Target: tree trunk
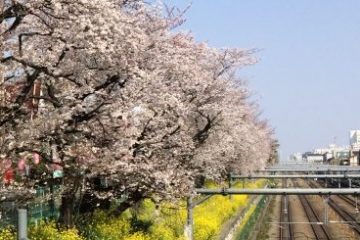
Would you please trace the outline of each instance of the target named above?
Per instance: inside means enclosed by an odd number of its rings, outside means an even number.
[[[68,228],[69,228],[73,227],[74,223],[73,219],[75,200],[75,194],[66,194],[62,196],[60,211],[59,223]]]

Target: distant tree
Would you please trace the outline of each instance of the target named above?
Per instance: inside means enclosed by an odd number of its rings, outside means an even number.
[[[258,119],[258,109],[249,103],[246,86],[237,81],[235,72],[238,68],[255,62],[251,50],[232,49],[218,50],[196,42],[189,35],[182,33],[173,33],[171,29],[182,23],[181,12],[174,14],[174,9],[168,9],[166,16],[161,8],[138,1],[102,0],[39,0],[17,1],[6,1],[1,13],[1,36],[3,43],[1,62],[4,67],[4,81],[0,84],[3,94],[0,109],[0,150],[3,163],[10,160],[13,166],[18,166],[26,155],[40,156],[41,163],[34,164],[41,170],[39,174],[22,176],[16,183],[21,187],[31,188],[39,184],[47,184],[54,169],[62,169],[64,174],[62,191],[63,195],[62,217],[69,225],[72,206],[77,192],[81,190],[94,194],[97,198],[108,199],[127,193],[129,198],[118,209],[123,210],[146,197],[157,199],[180,197],[191,193],[194,185],[194,177],[199,175],[214,178],[221,178],[230,171],[247,172],[265,166],[271,150],[272,132],[265,122]],[[105,190],[98,189],[93,180],[99,177],[107,179],[112,184]]]
[[[269,165],[273,165],[278,163],[279,159],[279,149],[280,145],[278,141],[279,140],[273,139],[271,143],[271,152],[268,162]]]

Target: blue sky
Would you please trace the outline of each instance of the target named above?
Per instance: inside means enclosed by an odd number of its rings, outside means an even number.
[[[180,28],[190,30],[198,41],[207,41],[210,46],[220,47],[258,48],[262,50],[257,54],[260,61],[257,65],[248,67],[240,72],[240,76],[247,81],[254,93],[254,97],[258,99],[262,107],[263,117],[268,119],[275,130],[281,145],[281,154],[284,159],[292,152],[303,152],[318,147],[325,147],[336,139],[336,143],[340,145],[348,144],[349,129],[360,129],[360,106],[358,106],[360,94],[360,1],[356,0],[343,1],[339,0],[249,0],[193,0],[192,6],[186,14],[187,22]],[[168,4],[183,7],[192,2],[186,0],[164,0]]]

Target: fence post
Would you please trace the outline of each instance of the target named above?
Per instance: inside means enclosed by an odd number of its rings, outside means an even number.
[[[186,228],[187,235],[187,239],[189,240],[193,240],[193,209],[192,196],[189,196],[187,199],[187,230]]]
[[[330,196],[325,196],[324,201],[323,199],[324,203],[324,224],[327,225],[328,225],[329,221],[329,209],[328,211],[329,206],[328,203],[329,205],[329,200]]]
[[[232,179],[233,181],[232,176],[232,172],[229,172],[228,177],[228,188],[232,188]],[[229,199],[232,199],[232,197],[233,196],[229,195]]]
[[[27,210],[25,209],[18,209],[18,240],[28,240],[27,235]]]

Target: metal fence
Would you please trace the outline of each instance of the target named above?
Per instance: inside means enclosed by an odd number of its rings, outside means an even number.
[[[46,220],[57,219],[60,214],[59,207],[60,209],[60,198],[53,192],[57,192],[60,187],[56,185],[52,190],[48,187],[38,187],[36,190],[36,201],[32,201],[26,204],[24,204],[20,207],[25,207],[28,211],[28,222],[36,224],[42,220]],[[19,204],[15,202],[5,201],[0,204],[0,227],[4,227],[10,225],[17,226],[18,216],[17,209],[19,208]]]

